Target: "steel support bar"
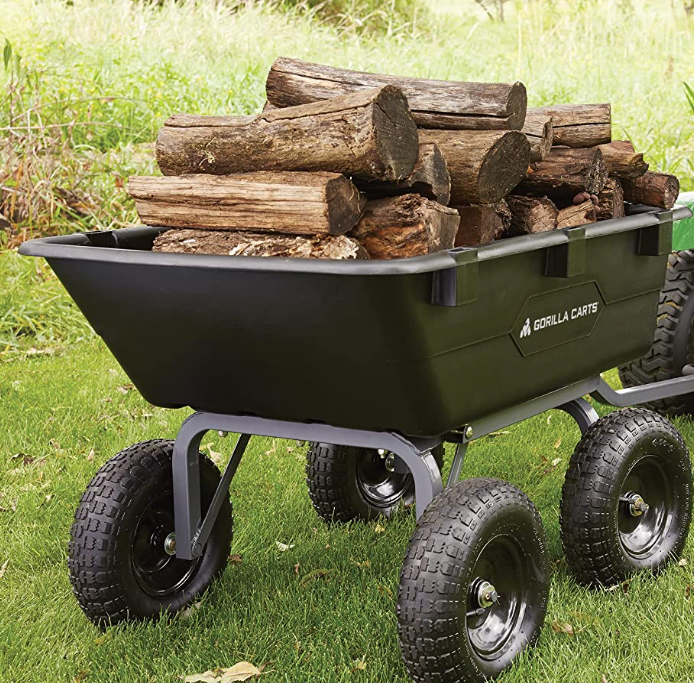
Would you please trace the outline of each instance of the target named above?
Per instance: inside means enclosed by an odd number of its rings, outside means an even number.
[[[459,480],[461,471],[468,445],[468,443],[457,443],[456,452],[451,467],[446,485],[446,488],[449,488]]]
[[[686,394],[694,393],[694,375],[690,375],[651,383],[641,386],[619,390],[612,389],[604,380],[600,379],[599,385],[591,392],[591,396],[596,400],[604,404],[619,407],[626,407]]]
[[[575,420],[579,427],[582,435],[586,433],[590,426],[599,419],[599,415],[589,402],[583,398],[579,398],[557,407],[567,413]]]
[[[461,434],[463,443],[468,442],[522,421],[551,409],[564,409],[567,404],[595,391],[600,385],[601,377],[593,377],[562,388],[499,412],[472,422],[467,426],[471,428],[471,435]]]
[[[252,435],[291,439],[389,451],[402,460],[412,475],[415,483],[416,517],[420,517],[428,505],[443,489],[440,471],[430,450],[441,443],[443,439],[409,439],[397,433],[348,429],[322,424],[287,422],[251,416],[239,416],[209,413],[194,413],[184,421],[176,439],[173,456],[174,510],[177,556],[183,559],[191,559],[201,552],[202,548],[194,547],[198,539],[202,539],[198,453],[201,440],[207,431],[216,430],[242,434],[246,440]],[[240,439],[235,452],[215,495],[221,501],[236,470],[245,444]],[[215,520],[213,515],[208,514],[203,525],[211,529]]]

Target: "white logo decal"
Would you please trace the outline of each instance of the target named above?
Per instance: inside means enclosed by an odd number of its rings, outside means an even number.
[[[532,331],[530,323],[530,319],[528,318],[525,322],[520,333],[520,337],[522,338],[526,337],[530,335]]]
[[[598,313],[599,305],[598,300],[587,304],[537,318],[531,322],[530,318],[526,319],[518,337],[523,338],[530,336],[532,332],[536,332],[585,317],[594,315]]]

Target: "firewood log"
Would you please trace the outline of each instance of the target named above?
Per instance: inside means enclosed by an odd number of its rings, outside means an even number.
[[[511,220],[508,232],[512,235],[532,234],[552,230],[557,227],[558,210],[552,201],[546,197],[533,197],[518,195],[510,195],[505,199],[511,212]]]
[[[634,180],[623,180],[624,200],[634,204],[641,204],[670,210],[674,205],[679,194],[679,179],[675,176],[662,173],[648,172]]]
[[[649,166],[643,159],[643,154],[635,152],[633,145],[630,141],[613,141],[613,142],[599,146],[609,175],[618,177],[622,179],[634,179],[640,177],[648,170]]]
[[[439,146],[445,158],[451,179],[451,205],[497,203],[512,190],[526,174],[530,155],[530,144],[524,134],[519,131],[420,130],[420,141],[425,142],[434,142]]]
[[[372,259],[392,259],[423,255],[453,247],[460,219],[458,212],[451,208],[417,195],[412,194],[369,201],[358,224],[348,235],[362,245]]]
[[[554,138],[553,125],[553,121],[551,116],[534,110],[529,110],[526,116],[525,123],[521,131],[528,137],[531,147],[530,162],[542,161],[546,157],[552,146]]]
[[[419,155],[413,171],[405,179],[394,182],[372,181],[355,181],[357,187],[365,193],[369,199],[413,193],[419,194],[445,205],[449,203],[450,198],[451,182],[445,159],[438,146],[433,143],[420,143],[419,150]]]
[[[535,196],[547,196],[551,198],[570,200],[577,194],[584,191],[595,195],[603,189],[608,176],[607,171],[599,148],[578,148],[578,149],[554,147],[544,160],[535,164],[525,178],[514,191],[514,194],[527,194]]]
[[[559,210],[557,218],[557,228],[565,228],[583,225],[588,223],[592,223],[596,221],[596,207],[592,200],[588,200],[577,205],[571,205]]]
[[[202,174],[156,177],[130,177],[128,191],[134,199],[142,223],[157,226],[183,228],[266,231],[300,234],[342,234],[355,227],[366,202],[353,184],[342,175],[324,172],[257,172],[224,176],[213,176]]]
[[[246,232],[234,232],[195,230],[179,230],[173,229],[162,233],[154,240],[153,251],[172,253],[275,257],[338,259],[363,259],[368,258],[366,251],[354,240],[344,235],[303,236]]]
[[[596,207],[596,216],[597,220],[604,220],[623,217],[625,215],[624,200],[624,195],[621,183],[617,178],[609,178],[604,188],[598,195],[598,203]]]
[[[282,171],[330,171],[367,179],[400,180],[412,172],[418,153],[418,134],[404,95],[394,85],[381,88],[366,90],[325,101],[283,109],[273,109],[254,116],[206,116],[174,115],[166,121],[157,139],[156,150],[159,167],[164,175],[178,175],[188,173],[226,174],[259,170]]]
[[[506,129],[519,130],[523,125],[527,104],[526,87],[521,83],[483,83],[448,81],[402,77],[354,71],[280,57],[271,66],[266,83],[267,100],[279,108],[328,99],[365,88],[393,85],[401,88],[407,98],[417,125],[426,128],[478,129]]]
[[[571,147],[590,147],[611,141],[611,104],[563,104],[529,109],[527,114],[533,116],[539,114],[550,115],[553,120],[554,145],[561,145]]]
[[[511,213],[506,201],[502,201],[496,204],[484,205],[460,206],[455,207],[460,216],[460,224],[455,240],[455,246],[473,246],[486,244],[500,238],[508,229],[511,223]]]

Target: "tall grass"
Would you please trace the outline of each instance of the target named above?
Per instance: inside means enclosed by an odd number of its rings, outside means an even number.
[[[0,37],[9,40],[23,70],[20,78],[14,57],[4,75],[4,94],[0,95],[0,213],[12,213],[4,230],[11,246],[31,234],[123,225],[136,219],[123,187],[123,177],[134,172],[152,172],[151,154],[138,145],[152,141],[165,118],[172,113],[251,113],[262,107],[264,75],[275,56],[288,55],[349,67],[447,79],[478,80],[523,80],[528,87],[530,103],[612,101],[615,137],[632,139],[655,168],[680,175],[684,189],[694,189],[693,152],[694,115],[688,104],[683,82],[694,82],[694,22],[681,6],[662,0],[606,0],[506,2],[506,22],[490,21],[472,0],[430,0],[425,24],[390,24],[385,31],[367,36],[358,29],[358,15],[336,27],[317,20],[314,12],[277,9],[278,2],[221,3],[210,0],[164,0],[163,4],[115,0],[0,0]]]

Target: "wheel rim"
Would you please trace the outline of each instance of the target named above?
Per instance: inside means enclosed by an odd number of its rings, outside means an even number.
[[[366,500],[373,506],[383,508],[388,508],[393,506],[412,490],[412,476],[408,473],[399,473],[390,469],[388,464],[393,455],[387,452],[380,453],[374,450],[361,450],[357,456],[356,469],[356,478],[359,489]]]
[[[660,544],[668,533],[675,507],[675,500],[672,487],[666,474],[655,456],[646,456],[637,461],[630,469],[621,488],[618,506],[618,528],[621,545],[627,554],[636,560],[643,560],[659,549]],[[644,512],[634,511],[632,502],[640,496],[646,503],[648,509]]]
[[[162,598],[179,592],[189,583],[202,557],[191,560],[183,560],[169,554],[166,549],[166,541],[173,531],[174,527],[172,496],[170,492],[157,497],[149,503],[139,519],[133,537],[131,549],[131,560],[133,572],[141,588],[151,597]]]
[[[471,575],[473,578],[468,588],[466,604],[466,625],[467,637],[474,651],[480,659],[491,660],[499,657],[521,627],[525,616],[530,585],[528,568],[518,541],[507,535],[493,537],[483,548],[473,567]],[[480,589],[491,583],[499,598],[489,606],[483,607],[484,601],[480,601]]]

